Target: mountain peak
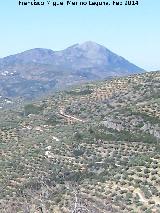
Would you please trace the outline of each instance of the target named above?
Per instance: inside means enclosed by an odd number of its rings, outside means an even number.
[[[103,48],[104,50],[105,47],[95,42],[91,41],[87,41],[81,44],[79,44],[79,48],[84,49],[84,50],[87,49],[92,49],[90,48],[95,49],[99,49]]]

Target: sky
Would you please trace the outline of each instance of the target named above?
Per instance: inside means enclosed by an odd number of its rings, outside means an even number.
[[[139,6],[113,6],[111,0],[107,0],[112,4],[109,6],[59,6],[55,7],[51,6],[18,6],[19,0],[0,0],[0,58],[34,48],[47,48],[55,51],[64,49],[76,43],[82,43],[86,41],[93,41],[103,45],[115,53],[125,58],[131,62],[143,68],[148,71],[155,70],[160,70],[160,0],[139,0]],[[66,5],[66,0],[61,0]],[[126,0],[120,0],[124,3]],[[78,3],[81,0],[77,0]]]

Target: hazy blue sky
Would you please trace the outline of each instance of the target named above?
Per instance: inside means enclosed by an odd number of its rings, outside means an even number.
[[[160,69],[160,0],[139,0],[139,6],[132,6],[88,7],[37,7],[22,7],[18,6],[18,0],[0,0],[0,19],[1,25],[0,32],[0,57],[2,57],[37,47],[47,48],[55,50],[61,50],[73,44],[91,40],[101,44],[116,53],[124,57],[142,68],[149,70],[153,70]]]

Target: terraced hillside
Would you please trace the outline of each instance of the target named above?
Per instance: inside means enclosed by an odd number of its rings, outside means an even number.
[[[126,78],[116,78],[101,82],[74,87],[67,91],[56,93],[49,97],[38,102],[27,104],[23,107],[6,110],[2,108],[0,114],[0,150],[1,154],[0,169],[0,186],[1,190],[0,201],[0,212],[9,213],[32,212],[36,213],[41,212],[46,213],[105,213],[112,212],[125,213],[129,212],[136,213],[147,212],[145,213],[160,212],[160,72],[150,72],[145,74],[130,76]]]

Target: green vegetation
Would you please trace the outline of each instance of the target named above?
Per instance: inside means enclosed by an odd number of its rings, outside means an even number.
[[[43,107],[41,106],[37,106],[33,104],[27,104],[29,105],[25,105],[24,108],[24,112],[26,116],[30,114],[37,114],[42,113]]]

